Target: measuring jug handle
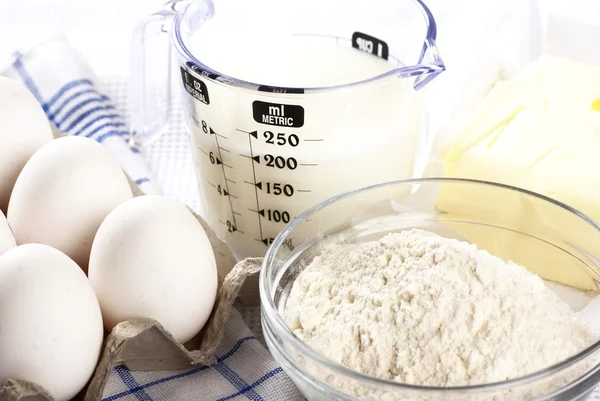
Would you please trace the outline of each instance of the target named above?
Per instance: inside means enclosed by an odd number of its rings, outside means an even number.
[[[170,0],[165,5],[163,9],[140,21],[136,27],[132,38],[130,58],[130,72],[128,96],[130,109],[130,141],[137,146],[147,145],[156,139],[168,129],[172,110],[172,74],[173,64],[172,51],[169,39],[173,18],[180,7],[181,2],[176,0]]]

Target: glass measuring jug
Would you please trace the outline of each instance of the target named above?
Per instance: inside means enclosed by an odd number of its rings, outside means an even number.
[[[238,257],[262,256],[278,233],[295,217],[318,202],[345,191],[370,184],[414,176],[427,157],[431,140],[425,126],[422,88],[446,68],[435,46],[436,26],[432,14],[421,0],[375,0],[367,3],[341,0],[259,0],[250,2],[241,0],[195,0],[184,2],[169,2],[166,8],[140,24],[134,37],[132,138],[140,145],[150,142],[163,132],[168,120],[169,107],[157,109],[150,89],[162,82],[165,96],[170,97],[170,86],[163,84],[176,79],[184,90],[185,117],[190,136],[204,218]],[[168,31],[171,44],[167,52],[177,61],[163,72],[170,78],[153,72],[159,63],[148,58],[158,49],[149,44]]]

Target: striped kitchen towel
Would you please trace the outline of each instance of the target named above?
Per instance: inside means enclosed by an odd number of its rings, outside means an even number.
[[[110,376],[102,396],[102,401],[276,401],[303,401],[304,398],[286,375],[267,350],[247,327],[238,311],[233,308],[225,336],[217,352],[215,364],[208,366],[196,366],[183,371],[173,371],[135,372],[127,370],[124,366],[116,366]]]
[[[98,86],[98,80],[94,73],[79,53],[63,37],[57,37],[35,47],[25,54],[19,52],[15,53],[12,64],[1,74],[23,82],[39,102],[54,128],[64,135],[76,135],[91,138],[105,145],[112,153],[127,173],[147,195],[159,193],[159,189],[137,147],[129,144],[129,131],[121,114],[117,112],[111,100]]]

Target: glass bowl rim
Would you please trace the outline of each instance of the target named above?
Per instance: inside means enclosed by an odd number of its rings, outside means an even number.
[[[261,311],[265,316],[262,323],[272,326],[265,329],[271,330],[300,352],[304,356],[324,366],[332,372],[366,384],[383,386],[406,390],[436,392],[444,391],[449,392],[473,392],[479,390],[499,390],[509,387],[529,383],[535,380],[544,378],[567,368],[600,350],[600,339],[583,350],[560,362],[535,372],[522,376],[499,382],[448,387],[424,386],[409,384],[372,377],[350,369],[325,357],[311,348],[293,334],[278,311],[270,294],[272,289],[267,276],[276,253],[283,245],[286,238],[293,232],[296,227],[319,211],[341,200],[357,194],[381,188],[403,185],[409,185],[435,183],[453,183],[472,184],[503,189],[531,196],[545,202],[556,205],[587,223],[600,233],[600,225],[587,215],[568,205],[547,196],[522,188],[500,183],[482,180],[462,178],[440,177],[427,177],[383,182],[350,190],[329,198],[308,209],[288,224],[276,237],[266,252],[260,272],[259,279],[259,286]],[[582,376],[577,377],[576,381],[600,368],[600,363],[589,368]],[[327,386],[322,380],[314,378]],[[286,354],[286,359],[291,359]],[[285,351],[281,351],[285,356]]]

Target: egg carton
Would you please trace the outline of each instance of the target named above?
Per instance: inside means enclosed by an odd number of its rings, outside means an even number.
[[[262,263],[262,258],[248,258],[237,263],[235,258],[225,243],[219,239],[215,233],[202,218],[190,209],[192,213],[205,230],[214,252],[219,276],[219,287],[214,307],[208,320],[203,329],[192,339],[184,344],[178,343],[168,331],[164,329],[160,323],[151,319],[132,319],[118,324],[105,339],[100,360],[89,383],[73,400],[80,401],[101,401],[103,391],[113,367],[123,365],[131,371],[177,370],[186,369],[193,365],[209,365],[216,362],[215,353],[224,335],[227,322],[235,300],[241,298],[243,303],[255,304],[258,297],[256,279]],[[53,397],[40,386],[26,381],[9,379],[0,385],[0,401],[54,401]],[[134,197],[144,195],[135,183],[129,180]],[[243,286],[248,278],[255,279],[250,282]]]

